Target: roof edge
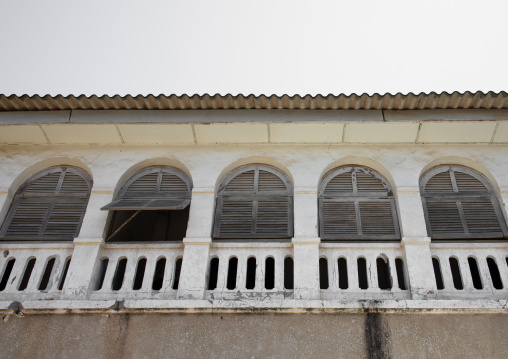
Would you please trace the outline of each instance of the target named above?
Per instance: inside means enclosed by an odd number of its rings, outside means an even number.
[[[456,91],[451,93],[445,92],[438,93],[434,92],[415,94],[411,92],[407,94],[398,93],[394,94],[369,94],[309,95],[262,95],[256,96],[252,94],[246,95],[241,94],[234,96],[230,94],[176,95],[128,95],[124,96],[116,95],[91,96],[79,95],[57,96],[45,95],[13,95],[7,96],[0,93],[0,111],[41,111],[64,110],[221,110],[238,109],[309,110],[413,110],[436,109],[508,109],[508,93],[504,91],[497,93],[490,91],[486,93],[479,91],[474,93],[469,91],[461,93]]]

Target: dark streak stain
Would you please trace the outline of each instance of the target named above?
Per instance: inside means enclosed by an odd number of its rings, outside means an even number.
[[[118,315],[119,332],[118,333],[118,358],[124,358],[125,348],[127,341],[128,331],[130,316],[129,314],[124,314],[122,315]]]
[[[365,321],[365,336],[367,351],[368,358],[375,359],[387,359],[391,357],[389,347],[389,341],[390,337],[388,329],[383,323],[381,319],[381,315],[378,313],[367,313]]]

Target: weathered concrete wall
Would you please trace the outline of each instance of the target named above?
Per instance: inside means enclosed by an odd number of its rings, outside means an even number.
[[[160,314],[76,315],[36,315],[21,317],[7,316],[0,323],[0,358],[196,358],[200,357],[207,358],[504,358],[508,357],[508,315],[502,314],[344,314],[271,314],[267,313],[233,314],[229,313],[205,314]]]

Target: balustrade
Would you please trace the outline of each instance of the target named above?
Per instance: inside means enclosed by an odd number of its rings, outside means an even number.
[[[399,242],[359,243],[321,243],[319,249],[320,295],[321,300],[406,300],[411,298],[408,270],[404,250]],[[212,242],[210,249],[204,299],[239,300],[260,300],[294,298],[295,269],[293,259],[293,247],[291,243],[251,242]],[[183,243],[124,243],[120,244],[106,244],[102,249],[98,268],[81,268],[85,270],[96,271],[88,298],[92,300],[110,300],[177,299],[184,250]],[[438,290],[437,299],[506,299],[508,292],[508,244],[501,242],[476,243],[454,242],[432,242],[430,246],[435,273],[420,273],[435,279]],[[46,300],[60,300],[73,252],[74,243],[4,243],[1,248],[0,265],[0,301]]]
[[[404,258],[404,252],[399,243],[322,243],[320,247],[320,265],[321,299],[330,300],[353,299],[410,299],[410,294],[408,288],[407,273]],[[322,280],[325,275],[328,280]]]
[[[57,243],[25,243],[21,244],[11,243],[2,243],[0,251],[0,296],[1,300],[14,300],[18,301],[30,299],[59,299],[63,286],[64,286],[73,249],[73,243]]]
[[[293,275],[292,248],[290,243],[250,243],[214,242],[210,254],[210,269],[207,284],[206,299],[249,299],[264,298],[281,299],[291,297],[293,292]]]
[[[90,298],[98,300],[114,299],[118,300],[133,299],[175,299],[178,287],[183,251],[183,245],[179,243],[153,243],[143,244],[109,244],[102,250],[99,273]]]
[[[508,292],[508,264],[507,260],[508,254],[508,244],[504,243],[431,243],[431,250],[439,299],[471,299],[475,298],[494,299],[505,299]]]

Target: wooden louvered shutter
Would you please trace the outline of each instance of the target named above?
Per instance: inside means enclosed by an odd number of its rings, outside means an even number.
[[[322,239],[360,240],[399,239],[400,234],[394,198],[389,185],[379,174],[369,169],[358,167],[346,167],[331,172],[325,176],[320,186],[319,195],[320,235]]]
[[[69,167],[59,167],[47,170],[35,176],[21,187],[15,195],[15,199],[7,217],[1,233],[2,238],[14,239],[71,240],[77,237],[86,208],[91,188],[91,180],[86,173],[78,169]]]
[[[248,166],[234,172],[225,178],[218,191],[214,228],[214,238],[262,238],[271,239],[291,237],[293,228],[292,221],[292,210],[293,206],[291,185],[288,178],[275,169],[264,166]]]
[[[422,200],[424,205],[427,227],[430,236],[435,239],[500,238],[507,236],[506,224],[494,191],[487,180],[477,173],[470,169],[461,167],[440,167],[430,171],[422,177],[421,186]]]
[[[122,187],[117,198],[107,205],[101,208],[104,210],[178,210],[186,208],[190,204],[192,185],[190,179],[178,170],[170,168],[158,168],[148,168],[138,173],[129,179]]]

